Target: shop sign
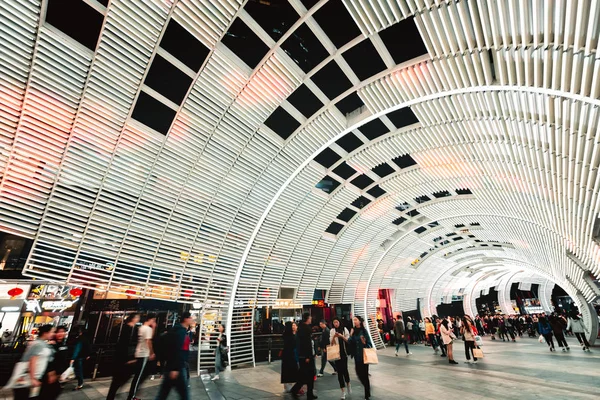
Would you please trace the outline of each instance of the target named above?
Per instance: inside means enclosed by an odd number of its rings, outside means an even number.
[[[25,302],[26,312],[35,312],[33,313],[41,312],[41,309],[40,304],[38,300],[26,300]]]
[[[276,309],[295,309],[302,308],[302,304],[296,304],[295,305],[294,300],[290,300],[276,299],[273,308]]]
[[[311,305],[322,308],[326,306],[324,300],[313,300]]]
[[[52,300],[48,301],[43,301],[41,304],[41,308],[46,311],[63,311],[71,307],[72,307],[75,302],[70,300],[59,300],[57,301]]]

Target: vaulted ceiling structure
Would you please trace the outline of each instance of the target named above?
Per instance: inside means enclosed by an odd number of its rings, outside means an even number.
[[[252,357],[242,316],[255,305],[273,305],[280,287],[296,288],[296,303],[311,303],[314,289],[328,290],[328,303],[352,303],[357,314],[372,315],[378,288],[394,289],[395,308],[413,308],[421,298],[425,313],[432,313],[440,299],[462,292],[468,312],[482,289],[517,282],[561,285],[582,307],[599,296],[593,280],[600,272],[598,234],[599,192],[600,1],[473,0],[283,0],[253,1],[231,0],[78,0],[12,0],[0,2],[0,229],[36,240],[25,271],[26,275],[138,296],[223,306],[232,336],[232,363],[243,363]]]

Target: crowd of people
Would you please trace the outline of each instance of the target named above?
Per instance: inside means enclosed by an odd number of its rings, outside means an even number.
[[[156,400],[165,400],[173,388],[182,400],[189,400],[189,368],[188,361],[190,345],[194,339],[194,330],[190,329],[193,320],[189,312],[183,312],[178,323],[172,327],[157,333],[156,314],[147,314],[142,323],[140,314],[132,313],[125,320],[121,329],[118,341],[114,347],[113,362],[110,369],[112,377],[106,400],[113,400],[121,387],[131,380],[127,400],[138,400],[138,390],[145,379],[149,376],[160,375],[162,381]],[[54,400],[60,395],[68,380],[76,379],[74,390],[82,390],[84,383],[84,362],[92,357],[92,346],[83,329],[76,330],[74,343],[67,345],[68,330],[63,325],[55,328],[49,324],[39,327],[37,339],[29,342],[20,360],[15,366],[11,377],[4,389],[12,389],[15,400],[35,398],[42,400]],[[224,325],[218,325],[215,350],[215,374],[213,380],[219,379],[219,372],[224,370],[228,356],[228,348]]]
[[[286,322],[283,337],[284,345],[281,355],[282,360],[281,369],[281,382],[284,386],[284,390],[296,398],[300,395],[306,393],[308,400],[319,398],[314,391],[314,382],[318,376],[322,376],[329,361],[337,377],[341,392],[341,399],[345,399],[352,391],[348,367],[349,358],[354,360],[356,374],[364,389],[364,399],[371,398],[369,372],[369,364],[363,356],[364,349],[372,348],[372,342],[368,330],[362,317],[356,316],[350,321],[334,317],[331,329],[323,319],[320,323],[321,333],[316,341],[312,339],[312,319],[309,313],[304,313],[301,323]],[[335,346],[339,352],[335,357],[328,357],[327,345]],[[317,371],[316,356],[321,348],[321,368]]]

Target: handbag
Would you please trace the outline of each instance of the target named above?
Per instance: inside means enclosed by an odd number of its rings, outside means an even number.
[[[340,347],[337,343],[333,345],[328,345],[326,348],[327,361],[333,361],[341,359],[340,352]]]
[[[59,381],[61,383],[66,382],[75,378],[75,373],[74,368],[73,366],[69,366],[60,376]]]
[[[542,335],[540,335],[538,340],[540,344],[541,343],[545,343],[546,342],[544,336]]]
[[[484,354],[482,350],[479,348],[474,348],[473,351],[473,356],[476,358],[484,358]]]
[[[483,345],[484,343],[482,338],[480,337],[482,336],[475,336],[475,341],[478,347],[484,346]]]
[[[363,360],[364,364],[378,364],[378,359],[377,352],[375,348],[364,348],[363,351]]]

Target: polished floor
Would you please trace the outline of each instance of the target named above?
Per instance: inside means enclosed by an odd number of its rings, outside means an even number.
[[[419,345],[410,346],[411,355],[406,357],[402,348],[398,357],[394,357],[394,350],[389,348],[379,351],[380,363],[371,368],[372,399],[437,399],[564,399],[600,399],[600,348],[593,349],[591,353],[583,352],[573,337],[567,339],[572,345],[570,352],[550,353],[545,344],[540,344],[534,339],[523,338],[514,343],[493,342],[485,337],[485,358],[476,365],[466,364],[462,342],[458,343],[455,359],[460,364],[451,366],[446,359],[433,354],[432,349]],[[282,386],[279,382],[279,361],[269,365],[264,364],[252,369],[240,369],[222,374],[222,380],[210,382],[208,374],[191,380],[191,398],[195,400],[248,399],[291,399],[290,395],[284,394]],[[66,390],[60,398],[66,400],[92,400],[105,398],[108,390],[109,381],[87,382],[83,390],[78,392]],[[319,399],[328,400],[339,399],[340,392],[336,377],[331,375],[331,367],[327,365],[326,374],[316,382],[316,389]],[[144,400],[155,399],[159,380],[146,382],[139,395]],[[353,394],[347,399],[362,399],[363,391],[352,370]],[[124,387],[117,398],[121,400],[126,399],[128,387]],[[170,399],[178,399],[177,395],[172,393]]]

